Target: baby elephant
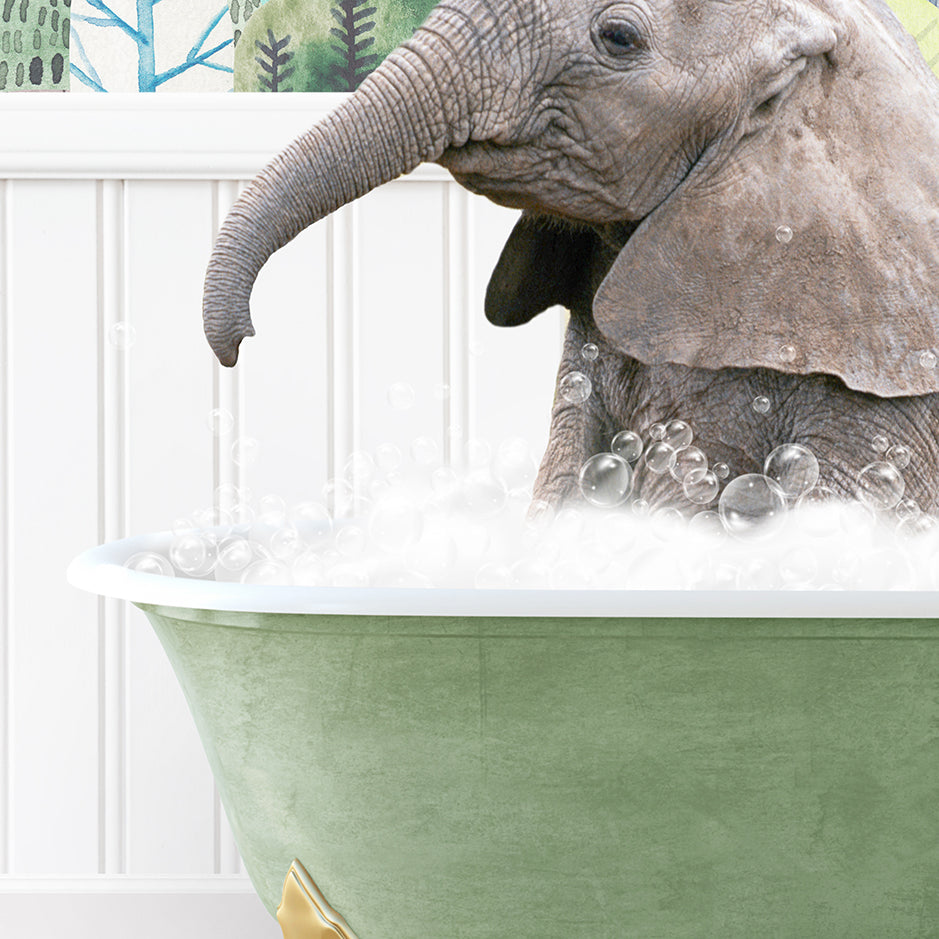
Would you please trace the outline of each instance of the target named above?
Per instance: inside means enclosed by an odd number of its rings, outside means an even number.
[[[424,161],[440,162],[464,187],[524,212],[505,247],[487,292],[486,316],[497,325],[519,325],[555,303],[571,310],[549,441],[534,496],[556,502],[577,495],[580,466],[623,428],[643,431],[653,422],[682,417],[694,426],[697,446],[737,474],[760,471],[766,455],[780,442],[802,443],[819,457],[820,484],[852,497],[860,470],[878,457],[870,443],[878,435],[909,448],[905,493],[927,511],[937,510],[939,455],[939,84],[912,39],[879,0],[443,0],[413,37],[384,61],[343,104],[279,155],[239,198],[219,235],[205,280],[205,334],[223,365],[234,365],[243,336],[253,335],[248,302],[255,277],[269,256],[310,224]],[[639,462],[635,495],[656,503],[674,498],[676,483]],[[583,402],[567,400],[565,377],[575,370],[589,376],[594,392]],[[593,361],[581,355],[588,342],[599,350]]]

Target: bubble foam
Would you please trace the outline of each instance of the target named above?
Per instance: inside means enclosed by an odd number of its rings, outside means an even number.
[[[167,557],[134,555],[127,565],[147,573],[268,585],[509,589],[816,589],[839,590],[939,589],[939,525],[911,499],[902,499],[902,472],[893,462],[874,462],[857,473],[859,501],[843,501],[818,484],[818,462],[807,448],[786,441],[767,454],[764,472],[731,476],[720,462],[709,468],[706,453],[690,446],[690,427],[671,422],[671,438],[683,444],[684,461],[660,435],[666,425],[660,423],[610,439],[610,451],[586,459],[579,480],[581,500],[555,505],[532,500],[535,461],[525,442],[517,437],[494,448],[478,441],[465,468],[444,465],[438,447],[412,447],[410,459],[389,445],[351,455],[341,476],[324,484],[321,498],[290,505],[274,494],[254,500],[248,491],[219,487],[213,505],[177,520]],[[631,455],[645,451],[642,470],[675,476],[675,499],[667,506],[651,507],[635,492],[636,470],[615,450],[626,441]]]

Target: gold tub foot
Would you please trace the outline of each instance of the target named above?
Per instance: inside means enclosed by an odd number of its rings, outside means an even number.
[[[286,877],[281,902],[277,910],[277,919],[281,926],[285,939],[357,939],[341,915],[333,910],[299,860],[294,860]]]

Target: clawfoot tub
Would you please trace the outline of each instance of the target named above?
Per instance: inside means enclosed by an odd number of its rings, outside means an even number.
[[[939,935],[939,626],[935,594],[366,590],[254,587],[142,574],[121,567],[127,556],[165,544],[170,536],[146,536],[94,548],[72,563],[70,581],[85,589],[131,600],[145,611],[166,649],[190,705],[249,874],[268,911],[278,913],[287,939],[541,939],[649,937],[906,937]]]

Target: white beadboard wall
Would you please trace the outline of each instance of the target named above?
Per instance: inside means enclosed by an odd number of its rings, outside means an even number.
[[[438,167],[423,167],[315,225],[274,257],[259,278],[252,306],[258,336],[245,342],[236,370],[218,368],[201,332],[201,283],[215,230],[244,182],[341,97],[324,95],[96,96],[23,94],[0,96],[0,628],[0,936],[58,936],[64,921],[77,936],[174,935],[277,936],[280,931],[252,895],[191,719],[166,659],[142,614],[120,602],[87,596],[64,584],[64,570],[72,556],[94,543],[170,526],[175,519],[211,502],[214,487],[229,480],[293,500],[313,496],[353,450],[430,435],[454,461],[467,438],[525,437],[538,455],[544,447],[563,327],[563,311],[552,311],[517,331],[492,328],[481,313],[485,284],[517,215],[465,193]],[[230,457],[237,436],[252,436],[261,443],[258,463],[245,469]],[[413,409],[393,410],[385,391],[401,380],[417,391]],[[217,406],[232,411],[236,430],[216,439],[206,421]],[[124,352],[108,341],[114,323],[131,324],[137,341]]]

